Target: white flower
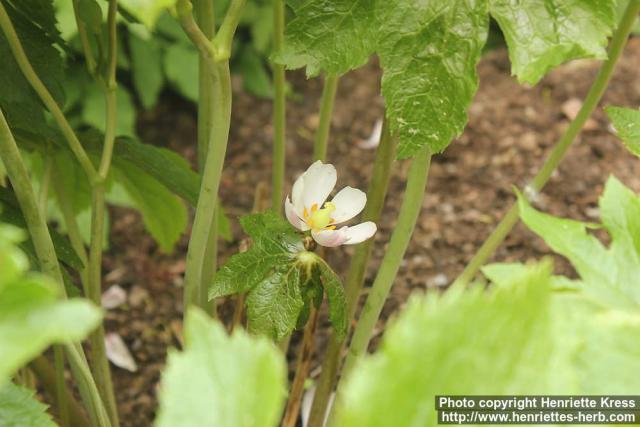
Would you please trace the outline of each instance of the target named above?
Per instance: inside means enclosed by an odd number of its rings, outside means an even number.
[[[314,240],[322,246],[333,247],[345,244],[355,244],[363,242],[373,236],[377,229],[376,224],[370,221],[351,226],[343,226],[338,229],[337,225],[349,220],[359,214],[363,209],[366,203],[366,195],[362,191],[348,186],[339,191],[331,201],[325,201],[336,184],[337,176],[335,167],[330,164],[324,164],[320,161],[315,161],[295,182],[292,189],[291,200],[288,195],[285,204],[286,217],[293,226],[302,231],[311,230],[311,234]]]

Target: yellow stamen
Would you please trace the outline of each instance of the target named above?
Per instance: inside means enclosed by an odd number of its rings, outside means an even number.
[[[323,207],[319,209],[317,204],[313,204],[311,208],[311,213],[309,216],[306,207],[303,215],[308,226],[316,230],[325,229],[328,225],[334,221],[330,216],[332,212],[336,210],[336,208],[334,204],[330,202],[326,202]]]

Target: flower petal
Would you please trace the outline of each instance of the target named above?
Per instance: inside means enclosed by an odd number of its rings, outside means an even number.
[[[299,216],[296,211],[294,206],[291,202],[289,197],[287,196],[285,203],[285,213],[288,220],[294,227],[302,231],[306,231],[309,228],[303,220]]]
[[[357,244],[362,242],[372,237],[377,231],[377,227],[375,223],[369,221],[350,227],[343,227],[342,229],[346,228],[345,233],[348,239],[343,243],[348,245]]]
[[[347,186],[338,192],[331,202],[335,205],[336,210],[332,213],[331,217],[335,220],[335,224],[341,223],[349,220],[356,216],[363,210],[367,199],[366,195],[363,191]]]
[[[317,231],[313,230],[311,233],[313,238],[319,245],[327,247],[334,247],[342,245],[348,238],[346,232],[347,226],[337,230],[323,230]]]
[[[335,186],[337,179],[337,175],[335,167],[331,164],[325,164],[318,160],[310,166],[303,176],[303,184],[302,193],[303,205],[309,209],[316,203],[319,209],[327,198]]]
[[[304,205],[302,195],[304,187],[304,180],[305,172],[296,179],[292,188],[292,192],[291,197],[293,206],[295,207],[295,211],[299,217],[303,217]]]

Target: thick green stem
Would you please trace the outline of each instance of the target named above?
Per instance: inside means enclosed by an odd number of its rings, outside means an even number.
[[[1,110],[0,113],[0,157],[5,165],[8,175],[24,216],[42,272],[51,277],[58,286],[57,290],[61,298],[66,298],[66,293],[63,282],[63,278],[52,241],[45,220],[42,216],[38,207],[29,176],[14,138]],[[89,387],[89,382],[93,380],[90,373],[86,379],[88,366],[80,345],[67,344],[65,348],[68,356],[73,351],[73,358],[69,358],[71,368],[78,383],[83,400],[87,406],[96,410],[91,413],[97,423],[101,426],[107,427],[111,425],[108,419],[104,423],[97,409],[104,408],[100,396]]]
[[[103,79],[105,99],[105,133],[102,153],[97,177],[91,182],[92,194],[92,207],[91,236],[87,274],[87,297],[99,306],[102,290],[102,259],[104,228],[106,210],[105,203],[105,183],[110,169],[114,146],[117,121],[116,77],[117,47],[116,18],[117,8],[117,0],[109,0],[107,20],[108,38],[108,60],[106,74]],[[111,423],[114,427],[119,425],[116,403],[109,363],[106,356],[104,327],[102,323],[90,336],[92,352],[91,364],[97,386],[108,412]]]
[[[213,99],[212,112],[215,118],[203,173],[198,201],[186,261],[184,305],[186,310],[191,304],[206,309],[208,286],[203,280],[203,267],[205,260],[206,250],[211,228],[216,226],[213,222],[219,187],[227,145],[230,125],[232,95],[228,61],[223,61],[214,64],[214,82],[215,92],[221,95]]]
[[[413,231],[421,210],[430,167],[431,153],[426,146],[415,157],[412,161],[407,180],[404,197],[395,228],[379,270],[361,313],[350,346],[341,377],[340,384],[344,384],[344,379],[349,377],[355,365],[366,351],[376,323],[379,317],[412,236]],[[329,426],[335,426],[336,414],[340,410],[342,387],[338,386],[336,402],[330,416]]]
[[[179,20],[186,33],[198,49],[202,59],[206,62],[213,85],[213,93],[217,95],[212,97],[211,110],[212,121],[200,190],[191,237],[189,243],[186,262],[184,300],[185,313],[190,305],[196,305],[206,310],[209,279],[205,270],[205,263],[210,262],[206,258],[213,227],[218,227],[214,223],[220,182],[228,140],[230,126],[232,94],[229,67],[229,59],[232,40],[246,0],[232,0],[219,31],[212,43],[196,24],[191,11],[192,7],[188,0],[180,0],[175,4]]]
[[[197,137],[198,151],[198,164],[201,171],[203,170],[208,150],[208,144],[211,140],[210,135],[214,125],[214,118],[212,112],[212,100],[220,94],[214,93],[213,76],[209,71],[207,59],[199,55],[199,89],[198,112],[198,133]],[[214,210],[206,248],[203,267],[202,279],[205,284],[211,283],[217,268],[218,237],[217,216],[219,211],[217,204]],[[194,0],[194,12],[197,24],[204,35],[211,41],[215,33],[215,22],[213,0]],[[215,302],[208,305],[208,312],[215,317],[217,313]]]
[[[367,194],[367,203],[363,212],[362,221],[368,221],[379,222],[391,175],[391,169],[395,154],[396,139],[391,136],[386,120],[384,121],[380,142],[377,150],[371,180]],[[309,427],[323,427],[328,403],[336,381],[341,359],[341,351],[343,347],[344,339],[339,339],[333,330],[323,359],[321,375],[318,381],[309,419]],[[345,284],[345,290],[348,318],[352,319],[355,315],[358,301],[363,285],[365,272],[373,249],[373,238],[357,245],[350,266]]]
[[[277,212],[281,212],[281,208],[283,197],[283,189],[285,173],[286,143],[285,126],[286,120],[285,68],[283,64],[272,63],[274,90],[273,115],[273,133],[272,180],[272,200],[271,207]],[[285,9],[284,0],[273,0],[273,16],[274,20],[273,41],[273,47],[276,52],[282,49],[284,41]]]
[[[16,61],[24,76],[50,112],[67,140],[72,151],[89,178],[92,180],[96,178],[97,172],[73,130],[68,122],[61,109],[33,68],[26,54],[3,4],[0,2],[0,25]]]
[[[587,95],[581,108],[575,118],[560,139],[553,148],[550,154],[530,185],[533,192],[538,192],[543,188],[564,157],[567,151],[600,101],[612,76],[616,64],[622,52],[640,10],[640,1],[632,0],[628,5],[609,46],[608,58],[602,65]],[[515,202],[510,208],[491,234],[455,281],[454,286],[462,286],[468,284],[474,277],[479,270],[494,253],[519,220],[519,212]]]
[[[320,107],[319,125],[315,135],[313,156],[314,160],[324,160],[326,156],[332,116],[339,79],[338,75],[334,75],[325,77],[323,90]]]

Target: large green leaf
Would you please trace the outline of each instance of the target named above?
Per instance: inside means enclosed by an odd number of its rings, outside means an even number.
[[[519,196],[520,215],[524,223],[533,231],[542,237],[554,251],[568,258],[582,279],[584,290],[603,304],[636,312],[640,307],[640,288],[638,280],[640,276],[640,198],[612,176],[607,182],[604,193],[599,202],[603,225],[613,239],[607,248],[593,235],[586,230],[599,226],[568,219],[563,219],[539,212],[530,206],[523,197]]]
[[[468,290],[454,288],[441,295],[435,293],[422,297],[414,297],[396,321],[387,328],[380,350],[362,361],[345,384],[344,399],[340,402],[341,416],[337,425],[345,427],[365,426],[370,427],[429,426],[438,424],[434,402],[436,395],[601,394],[619,394],[632,393],[640,387],[640,379],[627,374],[640,368],[640,324],[638,315],[604,309],[578,293],[551,293],[550,288],[551,263],[513,269],[513,277],[502,276],[501,283],[486,290],[482,285]]]
[[[613,106],[607,106],[605,110],[614,127],[617,134],[629,150],[631,152],[637,156],[640,156],[640,110]]]
[[[593,58],[602,59],[606,58],[607,37],[611,34],[612,28],[615,24],[616,8],[616,0],[529,0],[525,1],[513,0],[489,0],[491,14],[499,24],[507,42],[513,73],[520,81],[535,84],[552,68],[568,60],[576,58]]]
[[[383,70],[382,91],[385,100],[389,122],[392,130],[397,132],[400,138],[397,153],[398,158],[411,157],[426,145],[434,152],[444,151],[454,137],[461,133],[467,121],[466,111],[477,89],[476,65],[487,37],[488,25],[487,6],[485,0],[441,0],[425,2],[408,2],[401,0],[378,2],[380,26],[378,45],[378,52]]]
[[[79,299],[59,300],[56,294],[56,287],[49,279],[39,275],[22,276],[27,266],[24,257],[15,245],[19,235],[12,226],[0,225],[0,299],[0,346],[2,353],[0,360],[0,384],[4,383],[15,371],[52,344],[81,340],[101,321],[101,311],[88,301]]]
[[[185,351],[169,353],[167,367],[163,375],[160,396],[160,408],[155,425],[159,427],[272,427],[277,426],[286,394],[286,367],[284,357],[271,342],[263,338],[251,336],[240,330],[229,337],[220,323],[210,319],[196,307],[189,308],[185,325]]]
[[[34,427],[55,427],[56,425],[46,411],[48,407],[34,398],[35,392],[27,388],[10,383],[0,385],[0,425],[4,427],[21,427],[25,426]]]
[[[376,0],[289,0],[288,3],[295,15],[287,24],[285,35],[285,44],[283,50],[274,54],[274,59],[290,68],[298,68],[306,66],[308,76],[317,75],[321,70],[331,75],[344,73],[364,64],[375,49],[376,29],[373,25]]]

